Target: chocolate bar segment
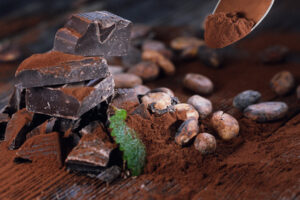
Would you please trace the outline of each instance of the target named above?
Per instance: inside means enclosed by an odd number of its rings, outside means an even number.
[[[7,124],[8,123],[10,119],[9,115],[4,113],[0,113],[0,140],[3,140],[4,139],[4,135]]]
[[[116,145],[111,143],[108,136],[99,123],[98,126],[91,129],[93,129],[91,133],[85,133],[80,140],[78,145],[71,151],[66,160],[66,164],[69,169],[76,171],[92,173],[98,174],[108,165],[110,157],[111,152],[116,148]]]
[[[8,141],[8,148],[12,150],[15,149],[19,148],[24,142],[26,138],[26,135],[29,130],[29,127],[32,121],[33,117],[33,113],[29,112],[24,108],[24,109],[18,111],[17,113],[13,114],[11,120],[8,122],[5,133],[5,141]]]
[[[16,159],[14,160],[29,160],[35,162],[44,162],[46,161],[48,166],[51,162],[56,164],[58,168],[62,166],[60,141],[59,134],[59,133],[55,132],[51,132],[53,133],[37,135],[30,138],[20,147],[16,153]]]
[[[47,86],[57,85],[61,84],[78,82],[100,78],[104,78],[110,75],[107,64],[106,60],[104,58],[96,57],[87,57],[64,54],[64,53],[53,51],[42,54],[35,54],[23,61],[20,65],[15,74],[16,80],[16,86],[24,88]]]
[[[110,76],[100,81],[93,86],[84,86],[86,87],[79,86],[59,88],[52,88],[48,87],[40,88],[28,88],[26,91],[26,105],[28,110],[37,113],[45,114],[47,115],[64,118],[76,120],[83,114],[99,104],[104,101],[113,94],[114,83],[112,77]]]
[[[26,140],[33,137],[37,135],[44,134],[48,133],[53,132],[54,124],[56,120],[55,118],[51,118],[47,120],[38,126],[36,127],[28,133],[26,135]]]
[[[54,50],[59,51],[66,53],[85,56],[122,56],[127,54],[128,47],[129,43],[132,24],[130,21],[113,14],[106,11],[94,11],[96,12],[91,12],[72,15],[68,22],[65,25],[65,26],[57,31],[54,42]]]

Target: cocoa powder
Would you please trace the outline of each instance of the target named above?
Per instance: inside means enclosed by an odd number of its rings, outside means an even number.
[[[222,48],[227,46],[241,39],[251,32],[251,30],[255,24],[253,20],[245,18],[242,13],[228,13],[221,12],[210,15],[206,18],[205,27],[205,33],[204,37],[207,45],[212,48]]]
[[[57,51],[49,51],[49,52],[41,54],[35,54],[23,61],[20,65],[16,73],[25,69],[32,69],[41,68],[49,66],[53,66],[57,65],[58,66],[63,64],[61,63],[67,63],[65,62],[72,61],[81,60],[85,58],[86,57],[74,55],[62,53]],[[66,67],[68,66],[63,66]]]
[[[61,88],[60,90],[64,92],[66,94],[70,96],[72,96],[79,100],[80,101],[81,101],[92,92],[93,92],[95,88],[93,87],[76,87],[72,88],[73,87],[69,88]]]

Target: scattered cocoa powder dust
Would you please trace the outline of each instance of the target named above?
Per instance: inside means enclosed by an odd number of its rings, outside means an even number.
[[[50,66],[54,66],[56,65],[58,66],[63,64],[61,63],[65,63],[71,61],[75,61],[80,60],[85,58],[86,57],[76,55],[66,54],[61,52],[55,51],[51,51],[41,54],[34,54],[28,58],[26,59],[20,64],[18,70],[17,68],[16,74],[25,69],[36,69]]]
[[[241,39],[251,32],[251,30],[255,24],[255,22],[246,18],[240,13],[228,13],[220,12],[207,16],[205,24],[205,33],[204,37],[207,45],[212,48],[222,48],[227,46]]]
[[[172,123],[175,119],[171,113],[154,119],[152,115],[149,120],[143,119],[137,115],[128,117],[127,123],[138,132],[147,148],[147,161],[144,174],[136,178],[121,179],[107,186],[97,179],[72,173],[68,173],[66,169],[58,169],[52,165],[52,161],[16,164],[13,161],[16,151],[8,151],[6,141],[0,143],[0,199],[55,199],[59,198],[82,199],[174,199],[206,199],[210,200],[217,199],[299,199],[300,185],[299,133],[300,123],[299,104],[295,92],[290,95],[282,97],[276,97],[269,87],[269,81],[275,74],[283,69],[291,71],[298,82],[300,77],[299,63],[288,62],[266,67],[258,61],[258,53],[270,45],[279,44],[285,45],[294,52],[300,52],[300,43],[299,33],[272,33],[263,34],[241,41],[237,50],[247,51],[251,55],[238,59],[230,59],[224,68],[217,70],[204,66],[200,61],[178,62],[175,75],[162,77],[146,84],[151,88],[162,87],[169,87],[182,102],[186,102],[187,98],[194,94],[182,87],[182,80],[186,73],[200,73],[212,79],[216,87],[214,93],[208,97],[212,102],[215,110],[222,109],[237,118],[240,124],[241,131],[238,137],[231,141],[226,142],[221,140],[209,125],[209,119],[201,121],[201,130],[215,135],[217,140],[217,149],[214,154],[203,156],[195,150],[193,146],[182,148],[174,143],[174,135],[177,125]],[[262,101],[277,99],[285,102],[290,106],[289,118],[276,122],[260,124],[242,117],[242,113],[232,107],[232,98],[240,92],[248,89],[258,90],[262,95]],[[174,35],[174,31],[166,31],[166,36]],[[291,114],[299,112],[296,117]],[[166,127],[171,126],[172,131]],[[134,106],[128,109],[133,110]]]
[[[64,92],[66,94],[70,96],[72,96],[76,98],[77,100],[81,101],[93,91],[94,91],[95,88],[93,87],[73,87],[69,88],[61,88],[60,90]]]

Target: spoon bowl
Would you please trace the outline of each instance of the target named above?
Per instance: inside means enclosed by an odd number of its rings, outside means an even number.
[[[230,13],[231,12],[236,12],[243,13],[247,19],[249,19],[254,20],[255,24],[251,31],[252,31],[259,25],[269,12],[271,8],[274,3],[274,0],[219,0],[213,12],[213,14],[220,12]]]

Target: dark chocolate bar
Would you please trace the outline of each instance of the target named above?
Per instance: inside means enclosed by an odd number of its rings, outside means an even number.
[[[55,51],[51,51],[43,54],[35,54],[23,61],[20,65],[15,74],[16,80],[16,86],[23,88],[37,87],[46,86],[50,86],[68,83],[80,82],[82,81],[108,77],[110,75],[107,64],[106,60],[104,58],[96,57],[86,57],[70,55]]]
[[[95,127],[91,128],[92,132],[90,134],[88,130],[88,132],[84,133],[78,144],[70,153],[67,157],[66,162],[68,168],[72,170],[77,171],[93,173],[98,173],[104,169],[108,164],[110,159],[110,155],[112,151],[116,148],[116,145],[112,144],[108,136],[104,131],[101,125],[99,124]]]
[[[4,113],[0,113],[0,140],[3,140],[4,139],[4,135],[7,124],[8,123],[10,119],[9,115]]]
[[[112,182],[116,179],[121,175],[121,168],[118,166],[115,165],[111,167],[106,169],[98,175],[97,176],[96,178],[103,181],[107,183],[111,183]]]
[[[37,135],[30,138],[20,147],[16,153],[16,159],[14,160],[20,160],[20,159],[24,160],[37,161],[45,162],[47,159],[47,165],[49,165],[49,163],[55,163],[58,167],[62,166],[60,141],[59,134],[60,133],[55,132],[51,132],[53,133]]]
[[[106,11],[96,11],[92,12],[84,13],[72,15],[68,22],[65,25],[65,26],[57,31],[54,42],[54,50],[77,55],[88,56],[122,56],[127,54],[128,47],[129,43],[132,24],[130,21],[113,14]]]
[[[33,117],[33,113],[29,112],[24,108],[25,109],[20,110],[14,114],[12,116],[11,120],[8,122],[5,133],[5,141],[8,141],[8,148],[12,150],[15,149],[19,148],[24,142],[26,138],[26,135],[29,130],[29,127],[32,121]]]
[[[47,120],[43,123],[36,127],[28,133],[26,135],[26,140],[37,135],[44,134],[48,133],[53,132],[54,124],[56,120],[55,118],[49,118],[51,119]]]
[[[77,119],[83,114],[99,104],[104,101],[113,94],[114,83],[112,77],[110,76],[91,86],[80,87],[76,87],[52,88],[28,88],[26,91],[26,105],[28,110],[37,113],[39,113],[57,117],[60,117],[70,119]]]

